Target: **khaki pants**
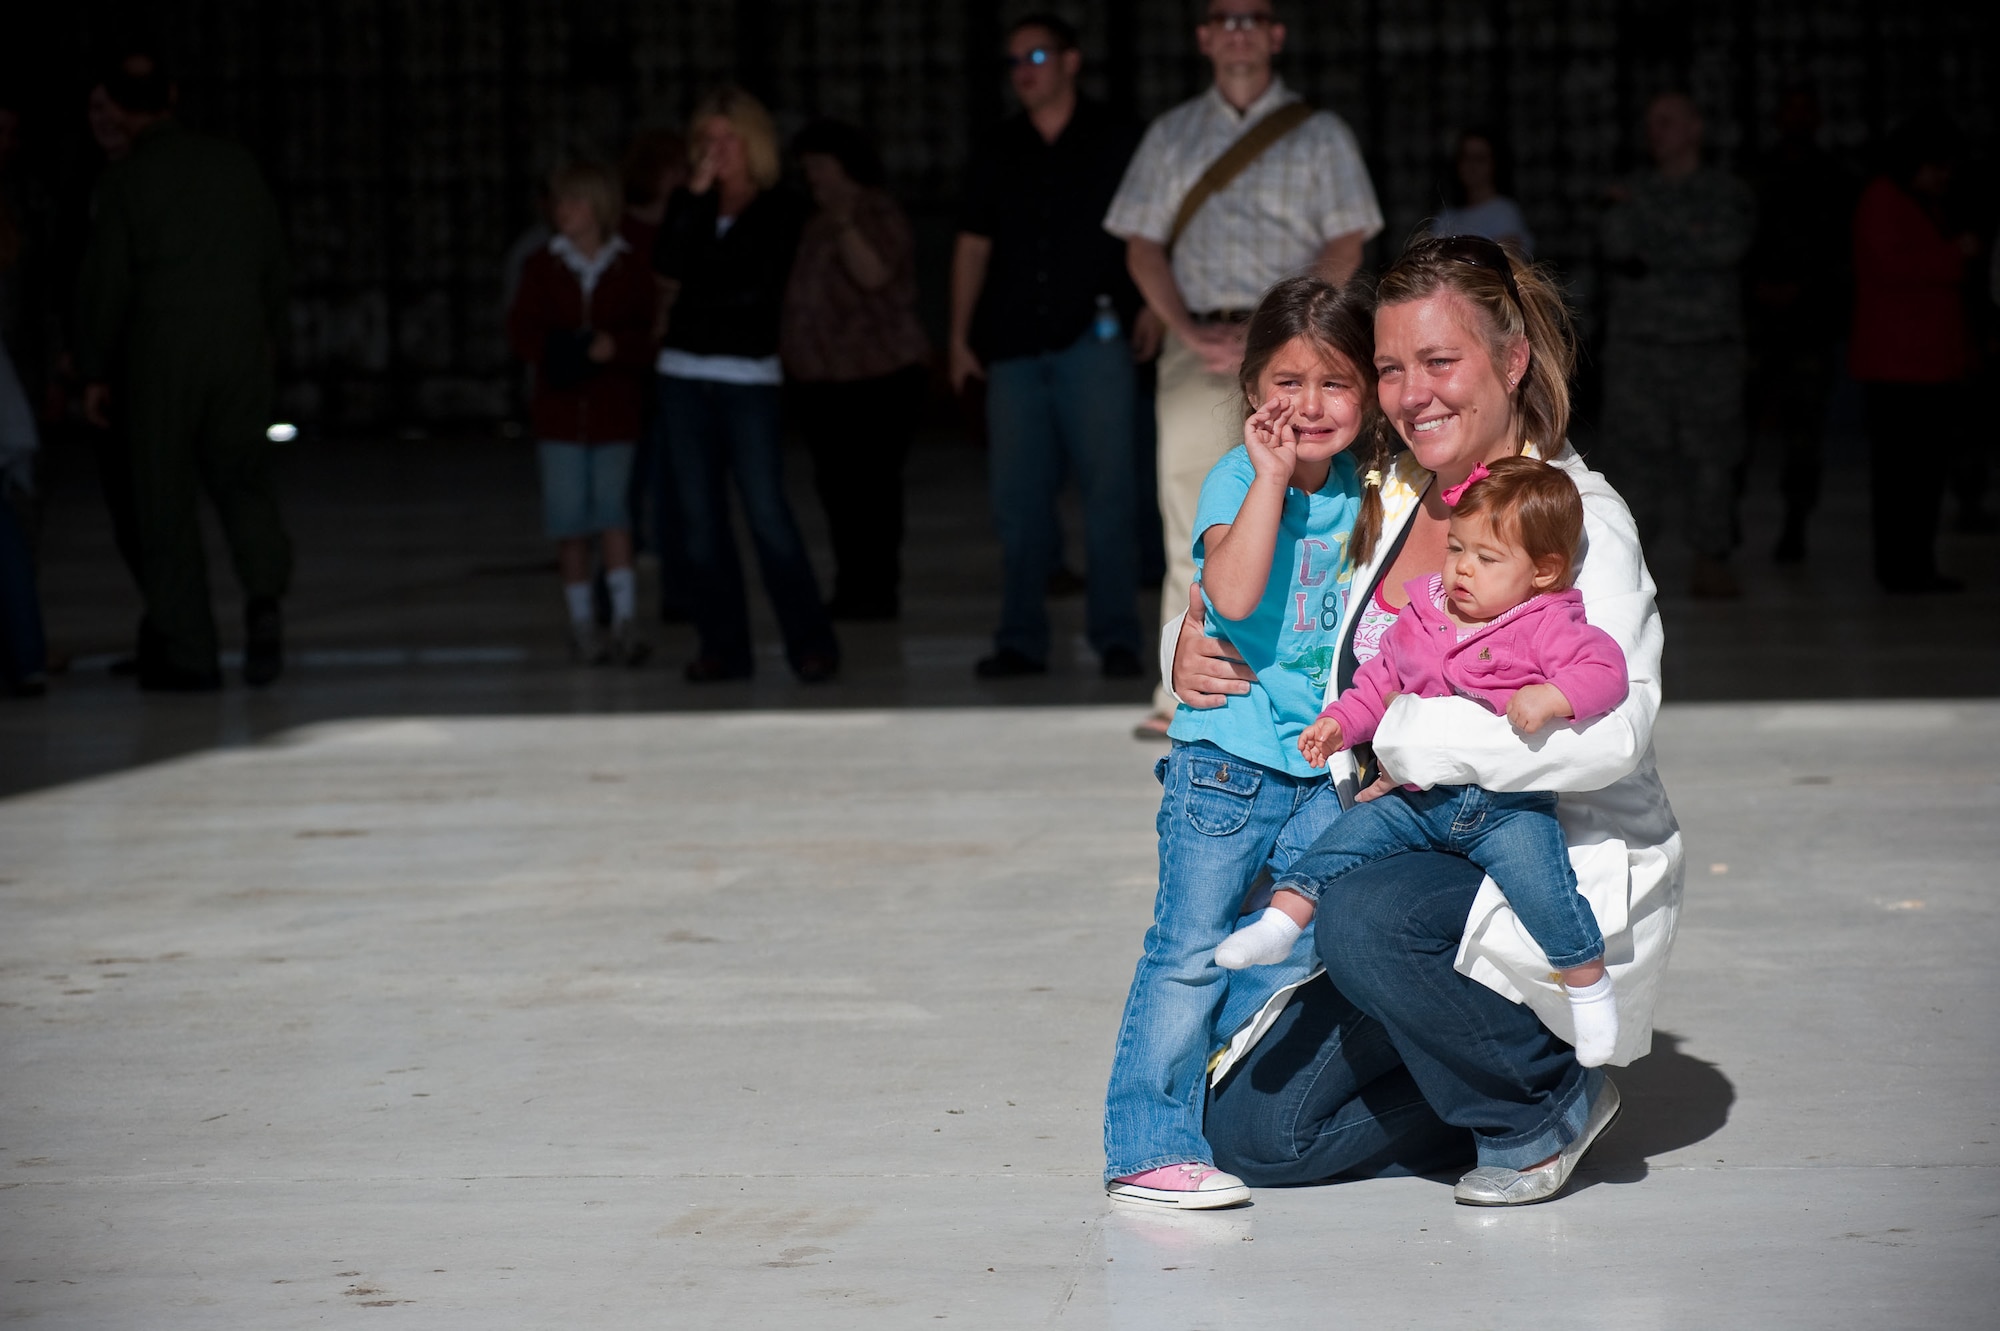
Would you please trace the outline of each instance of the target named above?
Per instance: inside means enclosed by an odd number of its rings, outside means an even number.
[[[1210,373],[1195,353],[1172,333],[1166,334],[1159,359],[1156,404],[1158,439],[1158,496],[1164,539],[1165,568],[1159,623],[1163,624],[1187,610],[1188,589],[1196,577],[1192,553],[1194,520],[1202,484],[1215,463],[1242,440],[1242,423],[1247,413],[1235,376]],[[1155,693],[1154,706],[1161,715],[1171,715],[1176,704],[1164,680]]]

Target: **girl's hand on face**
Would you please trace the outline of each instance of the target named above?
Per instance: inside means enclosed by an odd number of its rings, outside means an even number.
[[[715,174],[712,153],[703,150],[696,158],[687,185],[689,192],[698,196],[706,193],[713,183]]]
[[[1258,478],[1289,485],[1297,461],[1296,431],[1291,427],[1295,404],[1286,397],[1274,395],[1246,419],[1244,427],[1245,446]]]
[[[704,195],[713,184],[716,178],[720,152],[719,136],[713,133],[702,136],[698,141],[693,155],[692,168],[686,186],[691,194]]]

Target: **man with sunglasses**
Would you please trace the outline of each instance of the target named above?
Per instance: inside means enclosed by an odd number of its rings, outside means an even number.
[[[1335,114],[1305,110],[1272,68],[1287,33],[1268,0],[1212,0],[1196,39],[1214,69],[1214,84],[1202,95],[1162,114],[1149,128],[1104,220],[1105,229],[1126,242],[1127,265],[1145,300],[1167,329],[1158,369],[1158,481],[1165,547],[1163,619],[1183,611],[1193,579],[1192,526],[1202,483],[1213,464],[1239,441],[1241,394],[1236,382],[1246,320],[1266,289],[1285,277],[1308,271],[1342,283],[1358,269],[1364,242],[1384,226],[1374,191],[1352,131]],[[1142,733],[1163,735],[1175,701],[1162,685]]]
[[[954,391],[974,377],[985,379],[991,500],[1003,552],[1003,602],[993,652],[974,667],[983,680],[1046,672],[1051,640],[1044,597],[1060,545],[1055,503],[1066,466],[1082,493],[1087,542],[1086,633],[1107,678],[1141,675],[1133,441],[1135,396],[1131,330],[1141,302],[1125,270],[1123,247],[1098,224],[1138,139],[1138,129],[1077,94],[1081,58],[1073,27],[1053,13],[1018,18],[1006,37],[1009,78],[1023,110],[994,128],[972,154],[953,265],[949,357]]]

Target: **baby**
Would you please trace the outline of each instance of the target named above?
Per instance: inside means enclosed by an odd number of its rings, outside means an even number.
[[[1532,458],[1510,457],[1480,467],[1441,497],[1452,509],[1443,575],[1406,583],[1409,602],[1383,637],[1381,651],[1354,674],[1353,686],[1326,707],[1298,741],[1302,755],[1317,767],[1334,752],[1370,739],[1394,696],[1466,696],[1501,712],[1525,735],[1568,720],[1583,725],[1619,705],[1629,686],[1624,656],[1612,637],[1586,622],[1581,593],[1569,586],[1582,536],[1583,509],[1573,483],[1560,471]],[[1285,960],[1329,883],[1365,864],[1404,850],[1439,850],[1463,855],[1490,874],[1567,989],[1574,1021],[1576,1057],[1585,1067],[1605,1064],[1616,1050],[1617,1020],[1600,928],[1577,887],[1551,791],[1491,792],[1478,786],[1437,786],[1427,791],[1407,787],[1346,811],[1277,882],[1271,907],[1218,946],[1215,961],[1229,970]]]

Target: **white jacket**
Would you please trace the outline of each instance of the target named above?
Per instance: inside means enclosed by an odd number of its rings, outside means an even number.
[[[1661,700],[1660,667],[1663,631],[1634,522],[1622,498],[1567,445],[1552,461],[1576,483],[1585,509],[1585,544],[1575,581],[1590,621],[1617,640],[1627,659],[1631,690],[1614,712],[1580,728],[1571,724],[1524,738],[1505,720],[1471,699],[1401,697],[1391,704],[1372,742],[1380,763],[1397,779],[1426,789],[1439,784],[1474,784],[1496,791],[1553,790],[1579,887],[1599,922],[1617,997],[1621,1034],[1612,1064],[1627,1065],[1650,1050],[1654,1007],[1674,936],[1684,884],[1680,833],[1654,765],[1651,734]],[[1569,1006],[1561,983],[1490,877],[1474,899],[1455,969],[1514,1001],[1526,1001],[1550,1030],[1567,1040],[1573,1037]],[[1371,560],[1357,570],[1339,640],[1343,651],[1370,589],[1433,478],[1405,451],[1383,479],[1384,531]],[[1287,988],[1231,1038],[1211,1069],[1216,1080],[1266,1032],[1292,991]],[[1355,787],[1354,760],[1344,752],[1333,757],[1329,770],[1344,805],[1351,805]],[[1162,676],[1170,679],[1179,620],[1167,624],[1162,640]]]

